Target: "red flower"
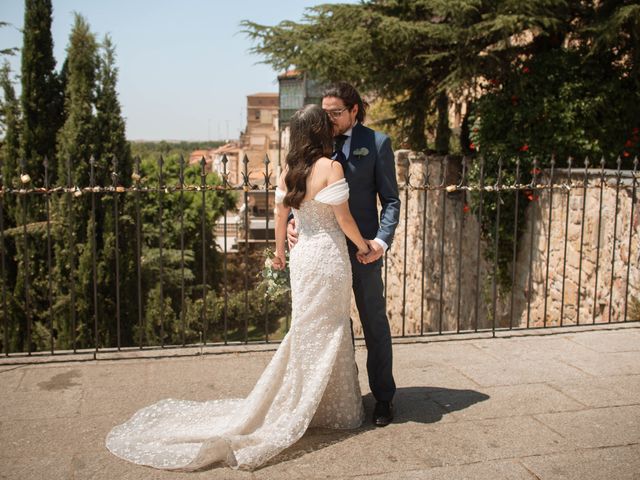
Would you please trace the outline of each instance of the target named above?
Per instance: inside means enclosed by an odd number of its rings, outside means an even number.
[[[633,146],[633,142],[631,140],[627,140],[625,143],[625,147],[631,147]]]
[[[522,70],[522,71],[524,74],[528,74],[530,71],[529,67],[525,66],[524,66]]]
[[[630,153],[626,151],[624,151],[623,154],[624,157],[629,157],[630,155]]]
[[[535,175],[539,175],[541,172],[541,170],[537,168],[533,168],[531,171],[532,174]]]
[[[538,196],[537,194],[530,193],[527,194],[527,196],[528,200],[533,201],[537,201],[539,197]]]
[[[470,208],[468,204],[464,204],[463,208],[463,212],[466,213],[468,213],[470,210]]]
[[[469,145],[469,149],[473,150],[475,149],[475,145],[472,141]]]
[[[525,152],[529,150],[529,148],[528,144],[525,144],[521,146],[519,150],[523,152]]]

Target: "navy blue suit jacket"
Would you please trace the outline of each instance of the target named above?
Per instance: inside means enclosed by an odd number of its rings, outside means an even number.
[[[399,218],[400,202],[395,167],[395,162],[390,140],[388,136],[357,123],[352,130],[349,156],[343,165],[345,176],[350,189],[349,204],[350,210],[363,236],[368,239],[381,238],[390,248]],[[379,219],[377,208],[377,198],[379,198],[382,207]]]

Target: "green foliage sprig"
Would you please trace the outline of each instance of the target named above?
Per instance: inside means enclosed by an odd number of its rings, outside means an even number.
[[[264,289],[264,294],[267,299],[276,302],[282,300],[291,290],[290,282],[289,259],[288,251],[286,256],[287,264],[285,270],[277,270],[273,268],[273,259],[275,256],[275,252],[267,247],[264,252],[264,266],[259,275],[260,279],[259,288]]]

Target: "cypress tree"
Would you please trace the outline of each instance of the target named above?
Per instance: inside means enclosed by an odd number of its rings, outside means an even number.
[[[64,108],[66,115],[65,121],[58,135],[58,146],[59,156],[58,171],[61,178],[66,178],[67,161],[71,160],[73,181],[77,184],[85,186],[89,184],[89,160],[95,146],[96,136],[96,124],[93,110],[96,97],[96,80],[98,65],[98,45],[87,21],[81,15],[76,14],[67,51],[67,61],[65,99]]]
[[[125,122],[122,116],[121,109],[116,89],[118,72],[115,62],[115,48],[110,37],[106,35],[102,43],[102,53],[99,62],[96,103],[96,116],[98,126],[95,154],[99,161],[101,171],[100,180],[103,184],[107,184],[112,180],[107,176],[112,166],[112,158],[117,160],[116,169],[122,181],[130,181],[131,169],[131,157],[130,146],[125,134]]]
[[[55,166],[56,134],[60,124],[60,95],[58,78],[55,72],[55,60],[53,56],[53,43],[51,34],[52,10],[51,0],[25,0],[25,9],[21,71],[21,93],[22,121],[20,131],[20,163],[24,162],[24,171],[31,179],[25,184],[27,188],[44,185],[44,157],[49,159],[50,180],[54,180]],[[45,326],[49,320],[47,245],[47,231],[44,225],[45,198],[31,195],[18,199],[14,215],[20,234],[15,237],[15,260],[17,271],[13,296],[17,305],[13,318],[17,325],[16,344],[18,348],[33,350],[51,344]]]
[[[56,136],[61,124],[62,110],[60,82],[56,73],[51,31],[52,7],[50,0],[25,0],[25,8],[21,70],[21,98],[22,116],[19,135],[19,153],[14,164],[7,165],[8,169],[20,172],[23,167],[17,164],[24,162],[24,171],[29,175],[30,181],[26,182],[25,187],[44,186],[44,157],[49,161],[49,183],[55,182],[56,162]],[[46,348],[51,344],[50,332],[44,327],[50,322],[48,286],[49,271],[47,259],[48,235],[45,225],[45,197],[31,195],[19,199],[13,211],[9,211],[15,224],[21,229],[21,234],[15,237],[15,252],[14,260],[17,268],[14,296],[17,311],[12,316],[17,326],[17,348]]]
[[[88,194],[72,199],[68,195],[62,196],[56,213],[63,219],[57,232],[56,253],[56,278],[60,298],[57,303],[59,309],[56,314],[62,344],[70,346],[74,344],[79,347],[93,346],[93,328],[92,239],[94,234],[91,223],[91,202]],[[96,139],[96,121],[94,112],[98,63],[98,44],[87,22],[81,15],[76,14],[70,37],[65,65],[65,121],[58,135],[58,173],[61,180],[66,182],[70,168],[72,185],[88,187],[90,178],[90,158],[94,151]],[[74,314],[78,319],[73,333],[69,320]]]
[[[3,187],[13,187],[16,182],[17,164],[19,149],[20,108],[12,82],[9,64],[6,61],[0,71],[0,88],[3,93],[3,99],[0,108],[0,112],[4,137],[0,149],[0,157]],[[15,227],[16,199],[14,195],[5,195],[1,198],[3,213],[4,242],[5,276],[2,281],[9,285],[14,285],[16,280],[15,243],[15,236],[6,234],[11,227]],[[15,350],[16,342],[15,303],[9,302],[7,306],[7,317],[11,323],[8,326],[8,346],[11,350]],[[5,330],[2,324],[0,330]],[[4,338],[4,331],[1,337]]]
[[[27,170],[33,180],[43,181],[43,157],[47,156],[51,166],[55,160],[56,135],[61,123],[60,85],[55,70],[55,59],[53,55],[53,42],[51,34],[52,9],[51,0],[25,0],[24,30],[21,69],[22,92],[21,97],[23,119],[20,154],[26,160]]]
[[[126,212],[134,208],[131,201],[124,195],[114,193],[102,196],[100,215],[102,227],[100,243],[101,247],[98,264],[99,300],[102,316],[101,335],[105,345],[114,346],[131,343],[133,322],[122,321],[118,330],[116,320],[118,312],[133,312],[137,311],[136,280],[136,261],[134,248],[124,248],[135,243],[135,228]],[[112,172],[118,175],[115,179],[117,185],[129,186],[131,182],[132,165],[130,147],[125,135],[125,125],[116,89],[118,70],[115,64],[115,47],[107,34],[102,43],[102,51],[99,62],[96,102],[97,138],[95,147],[96,167],[96,182],[100,185],[111,185],[114,180],[111,176]],[[116,273],[119,278],[121,288],[117,291]],[[132,314],[122,318],[134,318]]]

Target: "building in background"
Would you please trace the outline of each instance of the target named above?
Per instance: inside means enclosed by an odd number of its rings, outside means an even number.
[[[226,251],[236,251],[245,243],[264,243],[265,239],[274,240],[274,229],[273,212],[275,205],[273,188],[279,171],[279,93],[256,93],[247,96],[247,124],[238,141],[229,142],[215,149],[193,151],[190,157],[190,164],[198,164],[204,156],[206,164],[206,172],[216,172],[221,176],[226,172],[228,182],[235,187],[243,185],[246,170],[250,187],[246,192],[239,190],[236,203],[237,213],[228,212],[226,218],[221,218],[216,225],[215,236],[218,246],[224,251],[226,238]],[[269,188],[265,185],[266,159],[269,158]],[[223,160],[226,156],[226,166]]]
[[[247,124],[238,141],[230,142],[215,149],[194,151],[190,157],[190,164],[198,164],[204,156],[207,171],[215,172],[222,176],[226,171],[228,182],[232,185],[239,186],[243,185],[245,168],[250,186],[247,190],[239,190],[237,197],[237,213],[230,212],[217,222],[215,235],[216,241],[221,250],[231,252],[242,248],[243,244],[264,244],[266,239],[274,240],[274,211],[275,205],[274,188],[282,167],[288,146],[290,118],[297,110],[310,103],[320,104],[323,85],[315,81],[302,71],[288,71],[278,76],[279,93],[256,93],[247,96]],[[265,158],[269,158],[268,171],[268,189],[265,184],[267,168],[265,162]],[[226,167],[223,160],[226,156]]]
[[[242,157],[246,155],[248,162],[249,178],[252,183],[257,182],[264,185],[265,158],[269,158],[270,182],[273,186],[276,173],[276,167],[278,163],[279,141],[279,106],[278,93],[258,93],[247,96],[247,125],[245,131],[241,135],[240,140]]]
[[[290,70],[278,76],[279,90],[279,127],[281,143],[281,149],[279,158],[281,167],[284,163],[285,155],[288,150],[289,142],[289,120],[294,113],[305,105],[310,104],[321,104],[322,97],[323,85],[309,77],[306,73],[296,70]]]

